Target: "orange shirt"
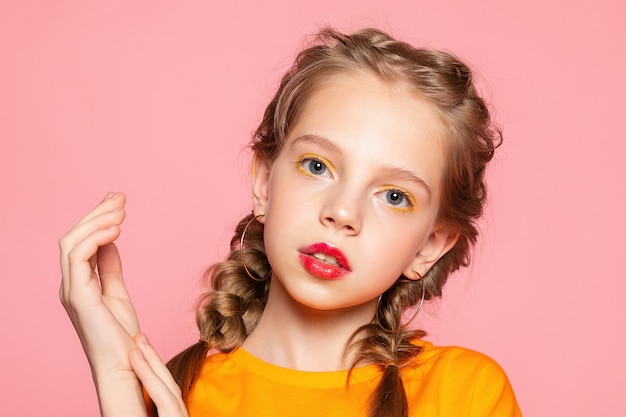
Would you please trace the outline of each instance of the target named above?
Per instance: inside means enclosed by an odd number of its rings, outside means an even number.
[[[260,360],[241,348],[237,348],[229,354],[219,353],[209,356],[205,362],[189,396],[189,417],[213,416],[236,417],[254,416],[345,417],[367,415],[369,397],[381,375],[380,367],[373,365],[355,368],[347,385],[348,371],[324,372],[303,372],[279,367]],[[488,357],[477,352],[456,347],[434,347],[431,343],[418,341],[424,348],[412,363],[402,369],[402,376],[407,394],[411,416],[462,416],[466,417],[483,416],[514,417],[521,416],[513,391],[505,374],[498,364]]]

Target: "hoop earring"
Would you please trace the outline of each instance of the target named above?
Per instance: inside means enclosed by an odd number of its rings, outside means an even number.
[[[404,329],[414,320],[421,310],[423,306],[425,299],[425,286],[423,282],[423,276],[413,269],[412,268],[412,272],[419,278],[421,289],[421,294],[420,301],[412,317],[407,321],[400,326],[399,329]],[[379,314],[379,310],[380,303],[382,299],[382,293],[378,299],[378,305],[376,311],[375,317],[378,324],[382,329],[389,331],[393,331],[382,326]]]
[[[419,303],[414,314],[413,315],[407,322],[403,324],[403,328],[407,326],[414,320],[421,310],[423,306],[425,299],[425,286],[424,284],[422,275],[413,269],[412,268],[412,272],[414,272],[419,278],[419,280],[421,288],[421,298]]]
[[[248,276],[255,281],[260,282],[264,281],[271,275],[271,270],[263,277],[259,277],[251,273],[247,266],[245,261],[243,247],[244,249],[244,244],[245,236],[248,230],[248,229],[252,222],[258,220],[259,217],[264,217],[264,215],[258,215],[253,217],[249,220],[245,226],[240,239],[240,244],[239,249],[242,263],[245,271]]]

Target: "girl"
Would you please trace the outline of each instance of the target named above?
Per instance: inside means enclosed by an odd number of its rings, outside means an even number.
[[[469,263],[469,252],[477,237],[475,222],[481,214],[486,195],[484,172],[501,138],[474,86],[469,69],[455,57],[443,52],[415,48],[371,28],[347,35],[326,28],[315,43],[299,54],[266,110],[252,142],[253,211],[237,226],[228,258],[208,270],[213,290],[200,298],[197,319],[201,339],[164,366],[142,333],[122,279],[120,259],[113,243],[120,233],[125,196],[112,192],[60,240],[62,276],[61,299],[77,331],[91,366],[103,415],[145,415],[142,384],[162,416],[244,416],[312,415],[319,416],[520,416],[512,389],[498,364],[478,353],[458,348],[435,347],[421,339],[426,332],[411,329],[402,319],[404,311],[440,295],[448,274]]]

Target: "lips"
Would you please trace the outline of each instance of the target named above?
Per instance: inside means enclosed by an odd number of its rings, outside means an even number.
[[[305,269],[313,275],[323,279],[337,279],[351,271],[347,258],[339,249],[327,243],[321,242],[306,247],[300,250],[299,259]]]

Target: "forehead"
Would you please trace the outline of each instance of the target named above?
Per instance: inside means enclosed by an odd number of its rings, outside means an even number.
[[[437,188],[444,166],[444,130],[435,107],[404,83],[396,82],[392,83],[384,81],[370,73],[356,73],[336,75],[325,80],[310,96],[305,102],[295,123],[287,136],[287,148],[299,137],[310,135],[320,136],[335,144],[350,159],[376,166],[380,165],[409,170],[418,174]]]
[[[403,81],[388,81],[365,71],[354,71],[350,73],[340,73],[327,76],[312,90],[304,101],[296,119],[292,125],[292,130],[303,124],[300,120],[305,117],[308,123],[317,118],[326,118],[329,123],[350,115],[355,117],[362,116],[381,122],[386,121],[388,126],[393,124],[400,128],[406,128],[406,134],[412,129],[416,135],[428,134],[433,137],[442,138],[444,131],[437,107],[419,93],[416,88]],[[292,132],[288,132],[288,137],[293,136]]]

